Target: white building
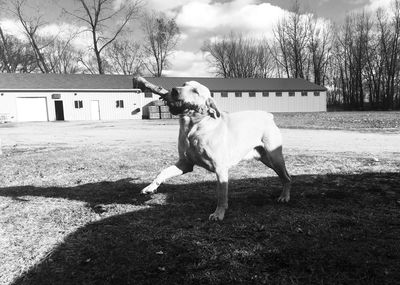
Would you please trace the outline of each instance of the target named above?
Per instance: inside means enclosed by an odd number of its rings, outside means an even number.
[[[136,88],[133,84],[132,76],[119,75],[49,74],[0,74],[0,120],[5,118],[11,121],[100,120],[141,119],[144,113],[146,104],[158,99],[158,96]],[[274,112],[317,112],[326,111],[326,89],[322,87],[300,79],[241,79],[165,77],[161,78],[145,78],[151,82],[167,89],[177,86],[181,86],[186,81],[195,80],[205,85],[210,89],[215,100],[220,109],[230,112],[249,109],[259,109]]]
[[[326,94],[327,88],[314,84],[303,79],[271,78],[259,78],[255,79],[243,78],[215,78],[163,77],[161,78],[145,78],[155,85],[162,86],[169,90],[175,86],[181,86],[184,82],[194,80],[199,82],[209,88],[218,107],[222,110],[229,112],[233,112],[243,110],[264,110],[270,112],[325,112],[327,103]]]

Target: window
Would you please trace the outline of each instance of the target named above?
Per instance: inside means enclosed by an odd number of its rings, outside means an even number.
[[[301,96],[308,96],[308,95],[307,91],[302,91],[301,94]]]
[[[83,101],[81,100],[77,100],[79,101],[74,101],[74,104],[76,109],[80,109],[83,108]]]
[[[145,92],[145,98],[152,98],[153,97],[153,93],[151,92]]]
[[[282,97],[282,92],[276,92],[276,97]]]
[[[226,92],[221,92],[221,97],[228,97],[228,93]]]
[[[314,91],[314,96],[320,96],[320,92],[318,91]]]
[[[256,93],[254,91],[250,91],[249,93],[249,97],[256,97]]]
[[[269,92],[263,92],[262,95],[264,97],[269,97]]]
[[[214,97],[214,92],[211,92],[211,97]]]
[[[240,92],[235,92],[235,97],[242,97],[242,93]]]
[[[124,108],[124,101],[122,100],[117,100],[116,103],[116,108]]]
[[[294,97],[295,96],[295,92],[289,92],[289,97]]]

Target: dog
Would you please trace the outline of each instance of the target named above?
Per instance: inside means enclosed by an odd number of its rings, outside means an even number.
[[[262,111],[244,111],[231,113],[221,112],[216,105],[207,87],[195,81],[188,81],[181,87],[175,87],[163,97],[169,107],[170,112],[174,115],[179,115],[179,121],[180,125],[178,141],[179,158],[176,164],[162,170],[152,182],[142,190],[142,194],[154,193],[161,184],[170,178],[193,171],[194,164],[217,174],[217,208],[209,217],[210,220],[223,220],[228,206],[228,174],[229,168],[246,159],[257,159],[277,173],[283,185],[283,189],[278,202],[288,202],[290,198],[291,178],[286,168],[282,152],[282,139],[280,131],[274,121],[272,114]]]

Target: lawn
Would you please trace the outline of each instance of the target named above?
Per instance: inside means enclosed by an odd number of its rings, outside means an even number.
[[[398,111],[389,112],[375,111],[368,112],[334,112],[312,113],[279,113],[275,114],[276,123],[281,127],[289,128],[312,129],[328,129],[361,131],[379,131],[398,132],[400,129],[400,112]]]
[[[275,174],[257,162],[245,162],[233,168],[230,174],[230,207],[223,222],[210,222],[207,217],[215,208],[214,175],[198,168],[192,173],[176,178],[161,186],[158,193],[150,196],[143,196],[138,193],[158,171],[176,161],[176,122],[133,122],[18,124],[0,125],[0,135],[3,139],[3,153],[0,160],[0,284],[398,284],[400,280],[400,159],[397,153],[371,157],[369,153],[350,153],[345,150],[336,152],[320,152],[309,149],[287,149],[285,153],[288,169],[294,179],[291,202],[280,204],[275,201],[281,190],[281,185]],[[380,132],[398,132],[398,112],[381,120],[390,122],[383,127],[376,121],[359,128],[363,130],[378,128]],[[311,118],[312,114],[298,115],[276,114],[277,123],[286,127],[295,117],[297,127]],[[356,117],[354,124],[346,129],[357,130],[357,123],[365,117],[342,113],[342,118]],[[314,124],[307,128],[320,128],[320,119],[332,113],[321,113]],[[338,128],[344,125],[336,120]],[[384,115],[375,116],[377,121]]]

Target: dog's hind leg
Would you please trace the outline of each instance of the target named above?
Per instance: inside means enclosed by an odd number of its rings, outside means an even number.
[[[291,178],[286,168],[285,163],[282,152],[282,145],[273,150],[268,151],[266,147],[259,146],[255,149],[259,152],[260,156],[259,160],[272,169],[276,172],[280,179],[283,185],[283,189],[281,194],[277,201],[281,202],[287,202],[290,200]]]
[[[149,194],[154,193],[161,184],[167,180],[173,177],[181,175],[192,171],[193,169],[193,164],[187,161],[183,160],[179,160],[176,164],[169,167],[161,171],[153,181],[153,182],[146,187],[140,192],[143,194]]]

